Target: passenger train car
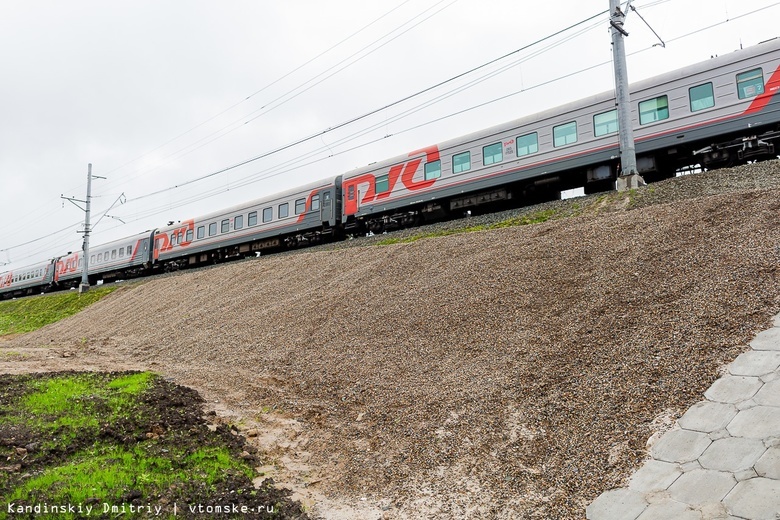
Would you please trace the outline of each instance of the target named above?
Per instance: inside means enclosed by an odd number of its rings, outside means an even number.
[[[587,193],[612,189],[620,172],[617,116],[614,94],[609,92],[415,151],[411,153],[301,187],[91,248],[89,266],[90,283],[204,264],[369,232],[374,232],[512,200],[531,200],[537,196],[559,196],[561,190],[584,186]],[[780,136],[780,38],[637,83],[631,87],[631,110],[639,172],[650,181],[672,176],[677,169],[695,165],[711,168],[777,157],[774,144]],[[78,251],[16,271],[0,273],[0,296],[11,297],[53,288],[75,286],[80,281],[84,260]]]

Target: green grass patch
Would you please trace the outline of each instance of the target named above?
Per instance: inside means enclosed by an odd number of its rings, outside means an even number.
[[[260,465],[255,456],[242,451],[251,450],[225,426],[209,429],[202,417],[201,399],[195,391],[174,384],[152,373],[125,372],[121,373],[80,373],[36,374],[20,376],[0,375],[0,461],[0,501],[7,503],[0,511],[0,519],[37,517],[70,519],[85,517],[84,508],[91,505],[93,517],[108,517],[103,508],[107,505],[126,512],[145,505],[160,508],[159,518],[173,518],[189,511],[190,506],[212,506],[238,504],[264,513],[256,518],[307,518],[299,503],[292,502],[287,491],[275,489],[269,482],[255,490],[251,480],[257,475],[252,465]],[[82,512],[28,513],[24,508],[44,505],[81,505]],[[240,514],[220,517],[240,518]],[[9,503],[17,509],[7,510]],[[137,518],[136,514],[122,515]]]
[[[460,228],[431,232],[422,233],[403,238],[389,238],[379,241],[377,245],[389,245],[401,243],[411,243],[423,239],[447,236],[457,234],[489,230],[543,223],[549,220],[559,218],[563,215],[560,210],[549,209],[536,211],[528,214],[510,218],[493,224],[470,226]]]
[[[76,291],[33,297],[29,297],[10,301],[0,302],[0,335],[15,334],[29,332],[77,313],[86,307],[106,296],[118,288],[117,286],[106,286],[93,289],[80,295]]]

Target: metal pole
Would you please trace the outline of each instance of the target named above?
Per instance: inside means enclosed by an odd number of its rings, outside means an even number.
[[[623,28],[625,15],[620,8],[620,0],[610,0],[610,19],[613,49],[613,59],[616,87],[616,99],[618,114],[621,172],[616,185],[619,191],[635,188],[645,184],[643,179],[638,175],[630,107],[630,96],[625,51],[625,45],[623,37],[629,35]]]
[[[91,191],[92,169],[92,164],[89,162],[88,167],[87,194],[85,205],[85,226],[83,248],[84,259],[83,264],[82,279],[79,288],[79,293],[87,292],[89,289],[88,273],[89,265],[89,246],[90,224]]]

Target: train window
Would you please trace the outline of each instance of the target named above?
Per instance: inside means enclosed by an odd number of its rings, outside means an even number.
[[[186,232],[186,242],[190,243],[193,239],[193,231],[192,229],[188,229]]]
[[[598,137],[610,134],[617,133],[619,129],[619,126],[617,114],[617,110],[613,110],[605,113],[594,115],[594,133],[595,137]]]
[[[273,211],[272,207],[267,208],[263,209],[262,218],[263,223],[271,222],[273,218]]]
[[[553,127],[554,147],[558,147],[570,144],[576,143],[578,138],[577,133],[577,125],[576,121]]]
[[[93,264],[95,263],[95,255],[91,255],[90,258],[90,263]]]
[[[257,213],[256,211],[254,212],[250,212],[248,215],[248,226],[255,226],[257,223]]]
[[[669,118],[668,96],[664,95],[657,98],[644,101],[639,103],[640,124],[643,125],[667,119]]]
[[[355,189],[354,185],[350,185],[348,188],[348,200],[354,200],[355,198]]]
[[[132,246],[128,245],[127,248],[127,256],[131,256],[132,254]]]
[[[469,151],[454,155],[452,158],[452,169],[454,174],[461,173],[470,170],[471,161],[470,156],[470,152]]]
[[[441,175],[441,161],[437,160],[424,165],[424,180],[429,180],[439,178]]]
[[[98,263],[102,262],[102,253],[101,253],[99,254],[98,255]]]
[[[213,236],[217,234],[217,223],[215,222],[209,224],[209,236]]]
[[[538,152],[538,134],[536,132],[522,136],[516,138],[516,142],[517,156],[519,157],[531,154]]]
[[[118,251],[118,254],[119,258],[123,258],[124,256],[124,248],[120,248]]]
[[[117,250],[112,250],[111,257],[112,260],[117,258]]]
[[[315,211],[320,209],[320,198],[319,194],[315,194],[317,195],[312,196],[311,203],[311,211]]]
[[[283,203],[278,206],[278,217],[281,218],[286,218],[289,214],[289,203]]]
[[[83,267],[83,257],[81,258],[79,258],[78,267],[81,268]]]
[[[485,166],[503,161],[503,148],[501,142],[483,147],[483,163]]]
[[[302,199],[297,199],[295,202],[295,215],[300,214],[305,212],[305,198],[300,198]]]
[[[389,178],[388,174],[384,174],[376,177],[375,185],[375,189],[377,194],[387,192],[389,191]]]
[[[205,236],[205,226],[199,226],[197,229],[197,239],[203,239]]]
[[[239,215],[234,217],[234,228],[235,230],[242,229],[243,227],[243,215]]]
[[[737,74],[737,87],[739,99],[744,99],[754,97],[764,93],[764,86],[763,73],[761,68],[757,68],[743,73]]]
[[[174,232],[175,233],[171,233],[170,240],[171,245],[176,245],[176,233]]]
[[[230,224],[229,219],[223,219],[221,223],[221,233],[225,233],[229,232],[230,226]]]
[[[715,105],[714,100],[713,83],[707,83],[689,89],[690,110],[693,112],[713,107]]]

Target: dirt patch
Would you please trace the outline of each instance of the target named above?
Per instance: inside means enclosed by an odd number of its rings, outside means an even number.
[[[0,376],[0,453],[5,461],[0,469],[0,499],[4,504],[2,516],[13,503],[13,518],[36,518],[41,516],[40,508],[71,505],[82,510],[90,508],[98,518],[105,504],[125,510],[146,512],[146,508],[160,508],[163,517],[204,518],[202,512],[229,505],[230,514],[209,514],[213,518],[284,518],[304,520],[308,518],[298,503],[291,500],[289,491],[277,489],[272,479],[263,479],[255,486],[252,480],[239,471],[230,471],[209,485],[196,478],[178,480],[151,496],[141,491],[142,487],[129,486],[118,496],[104,496],[98,491],[91,497],[76,503],[67,497],[73,497],[55,485],[44,489],[34,489],[21,498],[13,491],[52,468],[81,463],[81,454],[116,448],[116,452],[131,451],[141,447],[144,452],[163,457],[175,449],[181,460],[211,447],[225,447],[234,458],[256,465],[261,464],[254,449],[235,430],[223,425],[209,426],[202,416],[203,399],[195,391],[158,378],[141,394],[132,407],[117,419],[98,395],[80,396],[80,400],[89,399],[89,411],[100,421],[98,429],[78,428],[75,435],[65,442],[57,443],[57,435],[70,435],[64,426],[47,435],[33,420],[20,422],[9,420],[10,411],[30,395],[36,383],[74,375],[75,372]],[[110,381],[128,373],[113,373],[91,374],[96,379]],[[144,472],[139,468],[137,478],[143,478]],[[111,416],[113,420],[100,420]],[[244,510],[243,514],[231,513]]]

